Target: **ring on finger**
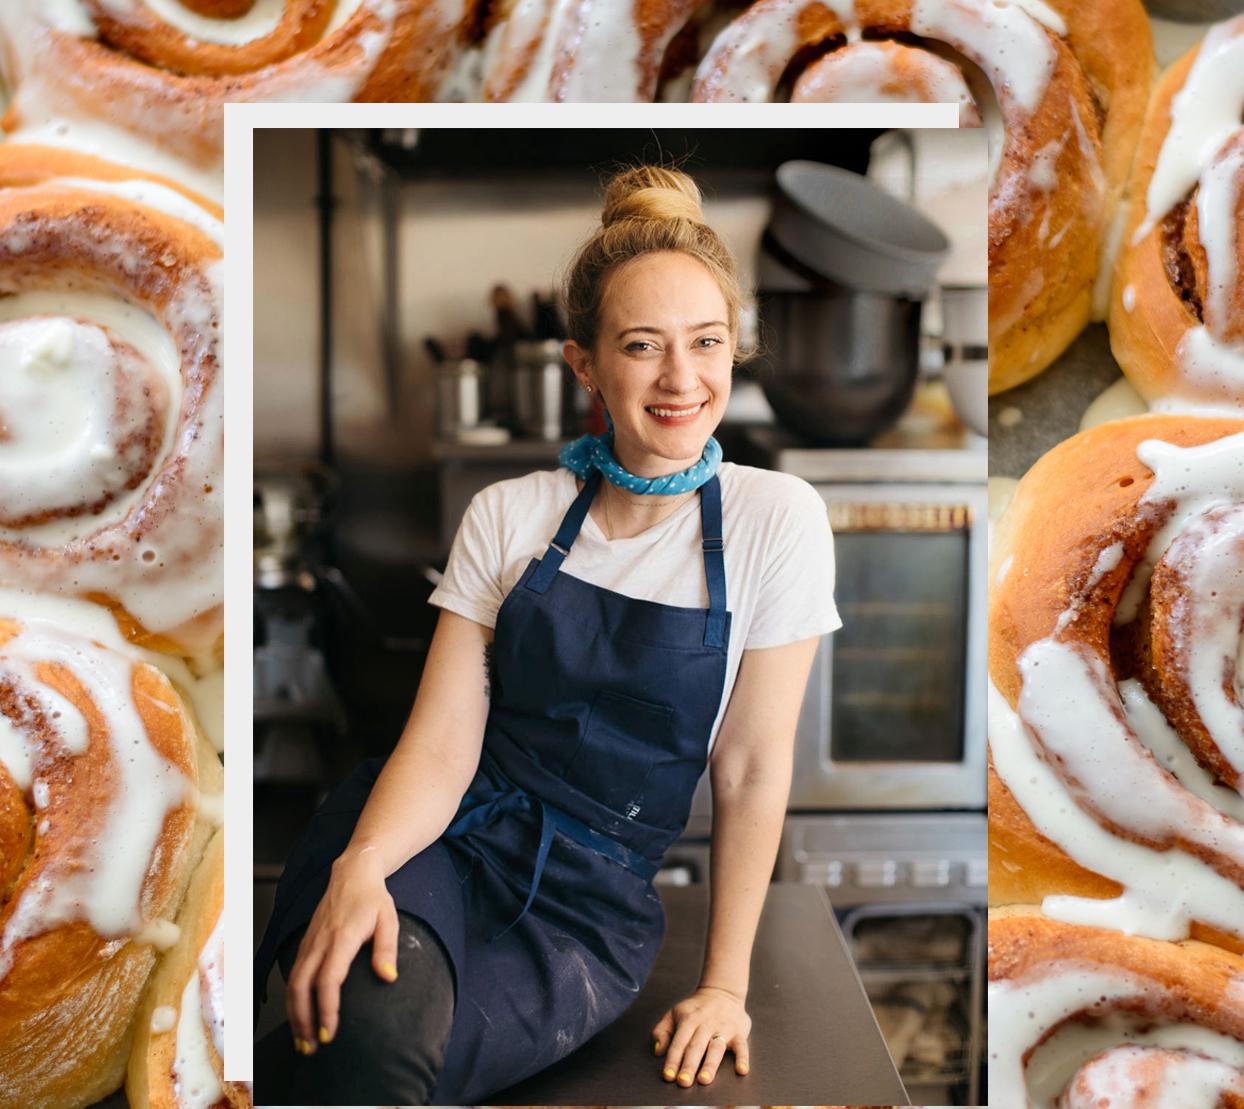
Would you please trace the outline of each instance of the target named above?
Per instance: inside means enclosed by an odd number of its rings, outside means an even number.
[[[725,1042],[727,1038],[720,1034],[713,1034],[710,1038],[710,1043],[714,1040],[721,1040]]]

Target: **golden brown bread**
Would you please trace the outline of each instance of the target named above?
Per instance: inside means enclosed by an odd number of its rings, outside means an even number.
[[[0,841],[20,849],[7,857],[0,917],[0,1105],[64,1107],[88,1105],[118,1086],[129,1054],[132,1021],[156,958],[157,929],[148,939],[144,926],[172,917],[211,828],[196,816],[198,791],[219,791],[223,774],[215,754],[196,731],[175,690],[157,669],[60,629],[0,618],[0,716],[13,737],[0,764]]]
[[[1134,630],[1155,630],[1159,641],[1174,625],[1170,613],[1178,598],[1161,596],[1177,575],[1178,563],[1159,562],[1150,590],[1150,604],[1139,605],[1136,619],[1116,625],[1113,620],[1125,587],[1145,554],[1150,540],[1167,521],[1171,510],[1167,501],[1145,501],[1155,475],[1137,454],[1143,442],[1155,440],[1182,447],[1215,442],[1244,431],[1243,421],[1148,416],[1107,424],[1069,439],[1044,456],[1023,479],[995,531],[990,568],[989,672],[997,697],[1014,711],[1023,691],[1023,658],[1035,644],[1059,643],[1098,661],[1109,682],[1134,676],[1174,726],[1181,739],[1213,777],[1227,781],[1214,740],[1188,720],[1189,697],[1176,678],[1163,688],[1162,648],[1138,647]],[[989,772],[990,905],[1037,903],[1054,894],[1107,900],[1121,896],[1123,886],[1078,861],[1037,827],[1034,816],[1016,799],[991,757]],[[1042,756],[1065,780],[1066,797],[1125,846],[1137,842],[1161,851],[1177,846],[1202,861],[1238,889],[1244,889],[1244,877],[1228,846],[1216,852],[1211,842],[1178,830],[1160,835],[1149,829],[1121,826],[1119,817],[1106,815],[1095,791],[1106,782],[1079,781],[1056,747]],[[1244,932],[1198,919],[1192,934],[1237,950],[1244,949]],[[1200,803],[1181,796],[1176,803],[1188,805],[1189,825],[1204,818]],[[1221,818],[1230,844],[1236,822],[1224,814]],[[991,742],[996,747],[998,714],[991,711]],[[1218,508],[1200,517],[1212,527]],[[1023,734],[1042,749],[1029,724]],[[1112,687],[1101,692],[1109,700],[1118,696]]]
[[[1232,350],[1237,360],[1244,357],[1244,259],[1244,126],[1215,143],[1205,169],[1192,173],[1193,185],[1166,210],[1150,212],[1148,193],[1171,131],[1173,106],[1202,55],[1225,50],[1244,36],[1244,16],[1220,27],[1218,40],[1207,40],[1168,68],[1156,86],[1146,114],[1129,183],[1129,204],[1125,232],[1115,270],[1108,316],[1112,351],[1133,386],[1149,401],[1175,400],[1188,405],[1244,404],[1244,389],[1237,371],[1197,370],[1197,363],[1229,363]],[[1214,214],[1224,224],[1214,234],[1232,233],[1233,242],[1221,244],[1222,262],[1235,277],[1221,297],[1215,295],[1199,202],[1205,197],[1208,175],[1217,166],[1234,182],[1234,206],[1228,193],[1213,204],[1231,208]],[[1220,354],[1196,354],[1185,344],[1202,325],[1224,349]],[[1215,85],[1194,90],[1200,101],[1187,106],[1196,113],[1211,113],[1221,92]],[[1178,162],[1175,145],[1165,156]],[[1192,163],[1196,151],[1185,156]]]

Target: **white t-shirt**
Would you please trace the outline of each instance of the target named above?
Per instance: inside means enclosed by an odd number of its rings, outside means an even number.
[[[778,646],[830,632],[841,626],[833,595],[835,573],[833,543],[824,501],[808,483],[793,475],[723,462],[718,471],[721,486],[728,609],[732,617],[725,686],[710,742],[714,741],[745,650]],[[472,498],[455,539],[443,580],[430,597],[430,602],[488,627],[495,627],[498,609],[533,557],[542,557],[577,492],[576,478],[568,469],[537,472],[489,486]],[[700,499],[693,496],[663,521],[633,537],[608,540],[589,514],[560,571],[624,595],[676,606],[708,608],[708,596],[701,546]]]

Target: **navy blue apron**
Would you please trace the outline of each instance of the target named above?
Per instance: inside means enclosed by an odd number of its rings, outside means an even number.
[[[470,1104],[551,1065],[618,1017],[634,999],[649,973],[664,934],[664,913],[651,881],[666,851],[684,829],[724,689],[729,635],[719,479],[713,477],[700,491],[703,559],[710,603],[707,611],[634,599],[559,572],[600,485],[600,474],[591,474],[542,558],[533,559],[498,611],[493,650],[495,668],[480,767],[445,836],[394,872],[387,884],[398,908],[421,918],[437,933],[451,958],[457,987],[454,1023],[432,1104]],[[260,991],[283,939],[308,922],[326,888],[331,864],[344,848],[380,768],[366,763],[328,798],[286,866],[256,966]]]

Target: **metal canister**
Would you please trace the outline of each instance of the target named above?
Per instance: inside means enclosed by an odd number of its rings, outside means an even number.
[[[467,358],[445,364],[441,367],[438,383],[438,432],[443,441],[453,441],[461,430],[478,426],[480,422],[483,391],[483,367],[476,360]]]
[[[561,355],[562,344],[560,340],[550,339],[541,341],[521,341],[516,344],[515,396],[516,416],[523,435],[552,442],[560,439],[562,434],[562,409],[567,369]]]

